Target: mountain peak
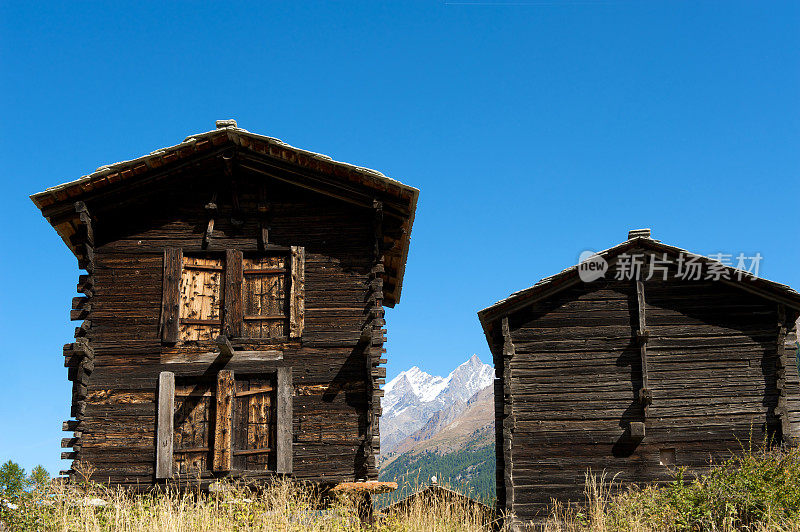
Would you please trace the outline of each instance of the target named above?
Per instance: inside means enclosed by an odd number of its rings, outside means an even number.
[[[447,377],[433,376],[415,366],[400,373],[384,386],[383,413],[381,426],[382,450],[388,452],[400,441],[423,426],[432,415],[458,402],[466,402],[478,391],[490,385],[495,377],[492,366],[482,363],[476,353],[474,355],[454,369]]]
[[[484,365],[480,359],[477,354],[473,354],[468,360],[460,365],[459,368],[464,367],[470,368],[470,369],[474,368],[478,368]]]

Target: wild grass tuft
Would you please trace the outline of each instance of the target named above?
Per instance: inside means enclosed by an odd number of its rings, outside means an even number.
[[[20,493],[0,507],[0,519],[10,530],[27,530],[83,532],[117,531],[128,532],[145,530],[158,532],[231,531],[349,531],[354,530],[420,532],[454,532],[487,530],[486,517],[464,503],[434,500],[415,502],[406,511],[377,516],[374,523],[361,522],[359,511],[359,501],[354,497],[340,496],[322,510],[317,493],[312,486],[289,480],[281,480],[258,492],[236,483],[222,483],[214,493],[169,491],[138,494],[121,488],[113,489],[87,481],[68,484],[52,482],[33,490]]]
[[[690,479],[685,468],[674,471],[674,480],[663,486],[632,487],[622,490],[614,490],[614,479],[608,480],[605,475],[586,474],[586,501],[584,507],[568,507],[554,502],[546,527],[550,531],[632,531],[751,531],[774,530],[800,531],[800,449],[767,451],[745,450],[722,463],[713,465],[708,472]]]
[[[372,525],[361,521],[358,500],[341,496],[323,509],[312,485],[281,479],[258,493],[235,483],[222,483],[214,493],[169,491],[134,494],[130,490],[114,489],[90,482],[91,470],[86,467],[84,481],[67,484],[43,480],[29,482],[27,489],[12,491],[21,475],[8,475],[0,499],[0,520],[12,530],[30,530],[82,532],[111,531],[345,531],[354,530],[420,532],[491,530],[491,519],[464,498],[416,498],[406,509],[380,514]],[[673,480],[663,485],[621,488],[615,477],[588,472],[585,485],[586,499],[582,506],[553,503],[544,530],[558,532],[741,531],[759,532],[769,530],[800,532],[800,449],[764,451],[749,449],[713,466],[703,474],[691,477],[685,469],[675,469]]]

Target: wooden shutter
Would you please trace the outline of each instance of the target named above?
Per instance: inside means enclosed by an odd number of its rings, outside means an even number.
[[[217,379],[216,406],[216,423],[214,436],[213,471],[231,471],[232,429],[232,423],[235,387],[234,375],[232,371],[223,370],[218,372]]]
[[[171,372],[161,372],[159,376],[158,388],[156,454],[156,479],[172,478],[173,470],[173,433],[175,393],[175,375]]]
[[[245,257],[243,263],[243,275],[244,279],[242,287],[243,296],[243,336],[249,338],[283,338],[289,336],[289,296],[288,289],[290,273],[288,254],[276,255],[272,254],[267,256]]]
[[[276,403],[277,387],[275,374],[260,374],[241,377],[237,374],[236,383],[236,394],[233,423],[233,451],[232,466],[234,470],[267,471],[274,471],[275,442],[277,413]]]
[[[290,317],[289,321],[291,338],[301,338],[304,326],[304,277],[305,255],[304,247],[292,246],[290,260],[291,275],[290,282],[290,298],[289,305]]]
[[[163,342],[170,343],[177,343],[179,336],[179,287],[183,258],[181,249],[169,248],[164,250],[163,273],[162,307],[161,312],[161,338]]]
[[[173,454],[174,458],[173,475],[194,475],[211,470],[213,448],[211,431],[214,427],[216,379],[211,380],[205,377],[176,377],[175,388],[175,396]]]
[[[293,393],[292,376],[292,367],[282,367],[277,369],[277,403],[276,456],[276,472],[287,474],[291,473],[293,468],[292,457],[293,428],[292,425],[292,397]]]
[[[223,288],[224,266],[222,257],[211,257],[183,256],[180,287],[179,332],[178,338],[183,341],[205,341],[212,340],[221,333],[223,308],[222,303],[224,287]]]
[[[237,250],[226,250],[226,271],[224,301],[224,318],[223,333],[230,338],[242,337],[243,308],[242,303],[243,265],[243,255],[241,251]]]

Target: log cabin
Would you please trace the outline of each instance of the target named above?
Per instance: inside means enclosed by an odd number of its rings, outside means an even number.
[[[626,241],[605,251],[588,255],[585,260],[477,313],[494,358],[495,382],[497,505],[516,530],[543,518],[552,499],[583,504],[585,473],[604,473],[622,486],[632,483],[656,483],[669,480],[676,467],[686,467],[690,474],[704,471],[711,462],[721,460],[749,445],[793,445],[800,436],[800,386],[797,355],[797,321],[800,314],[800,294],[787,286],[759,278],[749,260],[742,269],[735,257],[706,258],[652,239],[649,229],[631,231]]]
[[[165,482],[209,484],[219,477],[233,477],[256,483],[282,474],[327,484],[378,478],[375,457],[379,450],[380,387],[385,380],[384,307],[398,304],[419,191],[373,170],[347,164],[238,128],[234,120],[217,121],[215,130],[190,136],[181,143],[138,158],[98,168],[94,173],[30,196],[73,254],[82,270],[69,319],[79,321],[74,340],[62,349],[72,386],[71,420],[64,421],[63,458],[74,462],[63,474],[92,471],[92,479],[116,485],[145,487]]]

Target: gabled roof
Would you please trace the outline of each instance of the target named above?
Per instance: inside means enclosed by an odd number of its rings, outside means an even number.
[[[235,120],[217,121],[217,129],[189,136],[178,144],[156,150],[139,158],[102,166],[92,173],[34,194],[29,197],[57,230],[71,250],[75,252],[69,238],[73,229],[64,225],[64,213],[70,210],[75,202],[91,196],[104,189],[129,181],[133,182],[157,172],[165,171],[196,158],[211,155],[231,145],[250,156],[290,166],[304,172],[304,177],[311,176],[302,184],[307,188],[330,194],[330,189],[314,189],[314,176],[322,175],[336,181],[341,188],[336,198],[354,202],[356,191],[366,191],[383,201],[390,201],[396,216],[402,220],[401,239],[390,260],[393,272],[391,286],[385,295],[387,304],[391,306],[399,301],[419,190],[389,177],[378,171],[334,160],[328,156],[296,148],[278,139],[253,133],[237,127]],[[361,203],[366,196],[358,192]]]
[[[596,254],[608,261],[628,251],[635,249],[650,250],[672,256],[683,255],[688,258],[693,258],[704,264],[712,263],[728,272],[730,280],[721,279],[720,281],[772,300],[782,303],[792,308],[800,310],[800,294],[789,286],[757,277],[724,264],[714,259],[693,253],[687,250],[665,244],[650,237],[650,229],[630,231],[628,240]],[[543,279],[530,287],[512,294],[508,297],[478,312],[479,318],[485,330],[491,322],[500,317],[525,307],[535,301],[549,297],[569,287],[581,282],[578,272],[578,265],[574,265],[554,275]]]
[[[414,501],[420,498],[432,498],[442,500],[461,500],[466,504],[487,514],[488,515],[494,511],[489,506],[459,492],[435,483],[433,483],[418,491],[385,507],[382,511],[386,513],[407,508],[412,505]]]

